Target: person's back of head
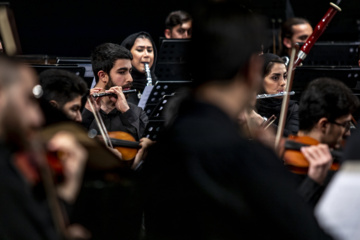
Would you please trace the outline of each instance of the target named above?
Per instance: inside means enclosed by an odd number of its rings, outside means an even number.
[[[321,118],[327,118],[331,122],[335,121],[338,118],[355,112],[359,106],[359,100],[346,85],[338,80],[324,77],[313,80],[302,94],[299,105],[299,128],[303,131],[311,131],[312,129]]]
[[[191,60],[192,72],[194,75],[194,85],[197,86],[205,82],[210,81],[219,80],[225,83],[239,73],[246,74],[247,66],[252,55],[257,54],[261,51],[261,47],[265,25],[263,19],[253,14],[244,7],[235,3],[223,2],[215,2],[201,8],[194,17],[194,23],[191,54],[192,54]]]
[[[81,122],[82,121],[81,112],[80,112],[82,103],[81,102],[82,97],[86,94],[87,90],[87,85],[84,80],[80,77],[71,72],[64,70],[54,69],[50,69],[42,72],[39,76],[40,83],[43,89],[43,93],[41,105],[44,111],[45,116],[47,124],[49,124],[56,121],[53,115],[57,114],[59,119],[57,121],[66,119],[55,112],[48,104],[60,110],[69,119],[74,121]]]
[[[109,75],[110,71],[113,67],[116,60],[121,59],[128,59],[132,61],[133,57],[130,51],[124,47],[117,44],[111,43],[105,43],[96,47],[92,53],[91,56],[92,67],[96,81],[97,83],[99,79],[98,72],[102,70],[103,71]]]
[[[83,96],[87,91],[87,86],[84,80],[80,77],[70,72],[65,70],[55,69],[49,69],[42,72],[39,76],[40,84],[43,89],[43,98],[50,102],[51,100],[56,101],[61,109],[63,105],[70,101],[79,96]]]

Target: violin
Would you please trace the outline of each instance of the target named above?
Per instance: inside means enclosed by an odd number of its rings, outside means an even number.
[[[14,162],[15,166],[19,169],[22,174],[29,183],[34,186],[40,183],[42,179],[41,177],[38,160],[37,161],[36,156],[30,152],[20,151],[22,152],[17,152],[14,156]],[[63,167],[60,161],[59,152],[46,151],[43,157],[48,165],[51,173],[52,181],[56,184],[60,183],[64,181],[64,174]]]
[[[307,174],[309,166],[309,162],[301,152],[300,149],[305,146],[318,145],[320,142],[313,138],[306,136],[300,136],[302,137],[290,135],[288,139],[286,140],[284,144],[283,159],[285,164],[293,173],[300,174]],[[330,152],[333,158],[333,162],[329,170],[337,171],[340,167],[340,163],[342,159],[342,152],[337,150],[331,150]]]
[[[108,132],[109,137],[113,147],[119,151],[122,155],[122,160],[126,161],[133,160],[135,157],[137,153],[138,149],[142,148],[141,147],[139,142],[135,141],[134,137],[130,134],[125,132],[119,131],[116,131],[112,132]]]
[[[141,148],[139,142],[136,142],[133,136],[128,133],[120,131],[111,132],[107,132],[106,128],[99,112],[95,107],[94,99],[89,96],[87,100],[91,108],[92,112],[94,116],[102,137],[107,147],[109,148],[118,150],[121,154],[122,160],[127,161],[134,160],[138,150]]]

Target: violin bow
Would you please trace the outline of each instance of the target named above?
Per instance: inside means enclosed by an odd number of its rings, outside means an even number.
[[[113,148],[113,146],[110,138],[106,129],[105,125],[99,112],[95,107],[93,103],[94,101],[94,100],[90,95],[87,100],[89,104],[96,121],[97,124],[101,134],[104,140],[109,148]]]
[[[282,104],[280,117],[279,119],[279,123],[276,136],[275,143],[275,149],[277,150],[279,146],[280,140],[283,135],[285,124],[290,96],[289,94],[286,94],[283,98]],[[290,64],[289,62],[287,81],[286,90],[284,91],[289,92],[290,92],[292,85],[293,78],[294,74],[293,68],[296,51],[296,46],[299,46],[297,45],[296,45],[292,47],[291,51]]]

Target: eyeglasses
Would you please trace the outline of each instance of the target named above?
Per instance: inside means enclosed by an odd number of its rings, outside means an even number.
[[[349,131],[349,130],[351,126],[351,121],[347,121],[343,123],[341,123],[341,124],[334,121],[330,122],[338,126],[340,126],[344,128],[346,132]]]

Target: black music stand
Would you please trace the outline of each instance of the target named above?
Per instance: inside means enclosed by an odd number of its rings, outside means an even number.
[[[38,74],[39,74],[44,71],[50,69],[56,69],[65,70],[73,73],[83,78],[84,78],[85,72],[85,67],[80,67],[77,65],[54,65],[44,64],[46,65],[38,64],[31,64],[31,67],[35,69]]]
[[[151,115],[149,117],[149,122],[146,129],[145,128],[144,136],[153,140],[156,140],[158,136],[163,129],[165,121],[163,111],[165,107],[165,106],[171,97],[174,96],[174,93],[170,95],[164,95],[152,111]]]
[[[359,54],[359,48],[360,42],[318,42],[314,44],[314,45],[306,58],[304,59],[303,64],[305,66],[358,66]],[[300,44],[301,47],[303,44]]]
[[[152,113],[155,108],[162,99],[164,95],[171,95],[176,92],[177,89],[188,86],[190,85],[191,81],[157,81],[154,86],[153,90],[152,90],[148,99],[147,100],[144,110],[149,117],[152,116]]]
[[[305,89],[310,82],[317,78],[324,77],[328,77],[337,79],[341,81],[351,89],[355,95],[360,95],[360,68],[354,68],[348,67],[350,68],[338,67],[311,67],[304,66],[300,67],[297,67],[295,71],[294,79],[293,83],[292,90],[296,92],[294,99],[299,101],[301,94]]]
[[[149,118],[149,123],[148,123],[143,136],[155,140],[163,129],[165,121],[163,111],[170,98],[172,98],[178,89],[189,86],[191,82],[189,81],[157,81],[155,84],[153,89],[149,97],[144,109]]]
[[[192,78],[189,69],[188,63],[189,55],[188,57],[190,43],[190,39],[163,39],[160,46],[156,67],[155,72],[156,77],[157,76],[158,80],[191,80]]]
[[[85,68],[85,72],[84,77],[83,77],[87,84],[90,90],[94,77],[94,75],[93,73],[91,60],[90,58],[82,57],[58,57],[56,58],[56,62],[57,64],[66,65],[76,65],[80,67],[84,67]]]

